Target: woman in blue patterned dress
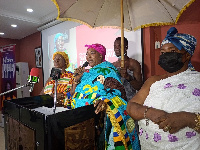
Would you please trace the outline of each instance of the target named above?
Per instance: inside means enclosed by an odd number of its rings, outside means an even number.
[[[106,111],[107,116],[105,136],[106,142],[106,149],[113,149],[128,150],[133,149],[138,150],[140,149],[137,134],[134,123],[134,120],[127,115],[126,110],[127,102],[125,101],[126,95],[124,88],[121,82],[119,73],[116,67],[114,67],[112,63],[105,61],[106,50],[104,46],[100,44],[94,44],[85,46],[89,48],[87,48],[86,59],[91,69],[85,72],[85,68],[81,67],[77,68],[74,73],[76,75],[74,81],[73,88],[74,92],[72,100],[72,108],[76,108],[88,105],[94,104],[94,107],[96,107],[95,113],[99,113],[101,111]]]

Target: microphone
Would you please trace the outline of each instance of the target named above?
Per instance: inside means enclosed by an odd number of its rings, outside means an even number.
[[[89,63],[86,61],[82,66],[82,68],[85,67],[87,67]],[[73,75],[75,76],[74,77],[78,75],[78,73],[77,73]]]
[[[29,92],[32,92],[33,90],[34,84],[39,82],[39,68],[32,68],[30,74],[28,78],[28,84],[30,87]]]
[[[60,79],[60,75],[62,74],[61,71],[62,73],[62,69],[58,68],[54,68],[56,67],[52,68],[51,72],[50,77],[52,77],[53,80],[57,80]]]

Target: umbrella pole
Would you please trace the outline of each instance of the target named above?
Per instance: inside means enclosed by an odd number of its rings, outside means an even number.
[[[123,0],[121,0],[121,68],[124,68],[124,21],[123,6]]]

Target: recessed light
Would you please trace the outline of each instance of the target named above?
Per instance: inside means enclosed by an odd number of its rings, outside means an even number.
[[[4,35],[4,33],[2,32],[0,32],[0,35]]]
[[[33,9],[29,8],[28,7],[27,12],[33,12]]]
[[[10,25],[13,27],[17,27],[18,26],[14,24]]]

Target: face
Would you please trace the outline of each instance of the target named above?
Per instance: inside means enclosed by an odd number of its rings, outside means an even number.
[[[102,55],[98,52],[95,50],[91,48],[90,47],[87,51],[86,55],[86,59],[89,64],[89,66],[93,67],[101,63],[102,63]]]
[[[181,50],[180,50],[175,46],[171,43],[168,43],[166,44],[161,47],[160,54],[161,55],[168,52],[172,52],[181,53],[182,55],[182,62],[185,63],[188,59],[189,61],[191,57],[189,53],[183,49]]]
[[[114,44],[114,48],[115,54],[117,57],[121,56],[121,40],[115,40]],[[126,46],[124,42],[124,48],[125,46],[124,51],[127,51],[127,44]]]
[[[64,38],[61,36],[59,36],[56,42],[56,47],[58,51],[63,51],[64,47]]]
[[[167,52],[175,52],[185,54],[186,52],[184,49],[180,50],[171,43],[166,43],[168,44],[165,44],[161,47],[160,54],[161,55]]]
[[[62,55],[58,54],[54,57],[53,63],[54,61],[54,67],[62,69],[64,68],[65,69],[66,68],[66,64],[65,60]]]

